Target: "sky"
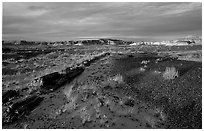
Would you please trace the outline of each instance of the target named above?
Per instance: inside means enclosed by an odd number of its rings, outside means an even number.
[[[3,15],[2,38],[4,40],[18,40],[22,39],[26,40],[49,41],[75,40],[80,39],[116,38],[117,39],[141,41],[139,40],[149,41],[170,40],[189,35],[202,35],[202,3],[197,2],[189,3],[182,3],[174,2],[176,3],[136,2],[99,2],[93,3],[87,2],[83,3],[81,2],[73,3],[69,2],[63,3],[59,2],[59,3],[25,2],[20,2],[16,3],[12,2],[3,2]]]

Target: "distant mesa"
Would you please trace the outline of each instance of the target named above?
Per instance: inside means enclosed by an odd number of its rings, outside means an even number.
[[[78,40],[62,41],[49,42],[45,41],[25,41],[27,40],[13,41],[3,40],[2,43],[4,45],[38,45],[55,46],[68,46],[75,45],[73,46],[94,45],[127,45],[131,46],[144,45],[157,45],[174,46],[192,45],[197,44],[202,44],[202,37],[200,36],[196,36],[190,35],[183,38],[180,38],[176,40],[160,41],[140,41],[142,42],[126,41],[122,40],[105,38],[101,39],[82,40]]]
[[[68,41],[57,41],[53,42],[41,41],[28,41],[24,40],[16,41],[9,41],[3,40],[2,43],[4,45],[40,45],[57,46],[62,46],[66,45],[67,46],[74,45],[78,46],[87,45],[126,45],[134,42],[130,41],[132,42],[129,42],[121,40],[113,39],[97,39],[95,40],[80,40],[72,41],[74,40]]]

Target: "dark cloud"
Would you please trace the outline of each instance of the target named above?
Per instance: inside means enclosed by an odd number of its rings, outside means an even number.
[[[126,2],[118,3],[120,2],[106,3],[61,3],[14,3],[8,2],[10,3],[3,3],[3,39],[18,39],[20,38],[32,40],[65,40],[83,38],[94,38],[109,37],[125,39],[143,38],[151,40],[152,39],[167,39],[192,34],[201,35],[202,25],[202,3],[140,3],[132,2],[128,3]]]

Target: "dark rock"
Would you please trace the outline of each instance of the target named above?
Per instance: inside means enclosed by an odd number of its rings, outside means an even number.
[[[100,106],[104,106],[105,103],[104,102],[102,98],[98,98],[98,100],[100,104]]]
[[[111,97],[113,97],[113,101],[116,103],[119,103],[120,99],[118,96],[114,95]]]
[[[111,89],[113,88],[109,85],[108,85],[103,88],[106,90]]]
[[[124,105],[132,107],[134,106],[134,100],[130,99],[127,99],[129,100],[125,101]]]
[[[133,57],[135,56],[131,54],[129,55],[127,56],[129,57]]]
[[[4,92],[2,96],[2,100],[3,104],[7,103],[8,101],[14,98],[20,97],[19,96],[19,91],[13,90],[9,90],[5,92]]]
[[[24,116],[29,114],[36,106],[38,106],[43,99],[43,97],[41,97],[34,95],[35,96],[30,96],[22,100],[17,101],[17,102],[12,104],[5,108],[7,109],[3,112],[3,124],[7,124],[15,122],[17,120],[18,120]]]

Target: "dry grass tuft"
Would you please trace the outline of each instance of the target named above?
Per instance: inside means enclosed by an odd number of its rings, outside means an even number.
[[[114,81],[120,84],[124,82],[123,77],[122,75],[118,74],[113,77],[109,79],[112,81]]]
[[[166,67],[166,69],[163,74],[163,78],[169,80],[174,79],[178,77],[179,77],[178,71],[177,71],[175,67]]]

